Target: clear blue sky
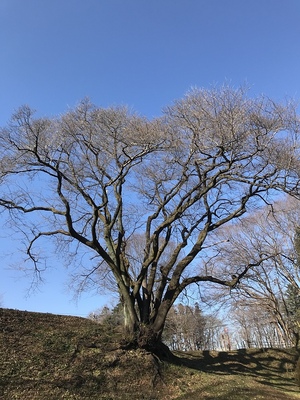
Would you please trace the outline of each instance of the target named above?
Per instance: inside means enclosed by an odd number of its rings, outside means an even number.
[[[294,0],[0,0],[0,125],[4,126],[13,111],[23,104],[28,104],[43,115],[53,115],[62,113],[86,96],[99,106],[125,104],[150,117],[160,115],[162,108],[183,95],[192,86],[207,87],[227,81],[236,86],[248,82],[253,95],[263,93],[277,100],[289,96],[300,98],[300,0]],[[67,279],[65,271],[58,267],[45,273],[46,282],[38,291],[26,299],[25,295],[30,283],[30,277],[26,278],[18,271],[8,269],[12,257],[6,256],[11,248],[17,248],[17,244],[9,239],[9,234],[3,226],[0,236],[1,267],[0,290],[4,307],[68,314],[85,315],[107,302],[107,298],[86,293],[76,304],[72,299],[73,294],[66,289]]]

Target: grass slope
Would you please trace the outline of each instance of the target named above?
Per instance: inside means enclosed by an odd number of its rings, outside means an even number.
[[[295,352],[286,350],[263,350],[255,349],[232,352],[210,352],[176,353],[172,362],[162,362],[145,351],[126,351],[119,348],[120,334],[108,330],[88,319],[5,309],[0,309],[0,400],[22,399],[27,400],[89,399],[106,400],[161,400],[185,399],[224,400],[264,399],[281,400],[300,399],[299,389],[294,383]]]

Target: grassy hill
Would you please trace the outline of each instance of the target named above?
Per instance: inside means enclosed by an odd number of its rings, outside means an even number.
[[[255,349],[226,352],[208,352],[176,353],[173,362],[163,362],[145,351],[126,351],[119,348],[120,333],[113,332],[87,319],[5,309],[0,309],[0,400],[7,400],[56,400],[60,399],[73,400],[81,399],[96,400],[144,400],[184,400],[232,400],[257,399],[287,400],[300,399],[300,392],[294,381],[294,370],[296,355],[292,350]]]

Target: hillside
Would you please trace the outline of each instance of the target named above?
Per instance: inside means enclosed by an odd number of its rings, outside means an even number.
[[[109,330],[87,319],[5,309],[0,309],[0,400],[56,400],[61,399],[74,400],[81,399],[114,400],[118,399],[145,400],[192,399],[217,400],[269,399],[286,400],[300,399],[299,389],[294,383],[295,352],[286,350],[265,350],[255,349],[232,352],[212,352],[176,353],[173,362],[163,362],[144,351],[126,351],[119,348],[118,343],[121,334]]]

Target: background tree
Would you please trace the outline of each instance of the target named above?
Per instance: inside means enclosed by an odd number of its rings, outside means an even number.
[[[296,232],[300,217],[298,201],[285,198],[250,215],[237,225],[228,227],[218,232],[219,242],[214,248],[215,254],[212,261],[220,270],[227,268],[228,272],[233,275],[251,260],[263,256],[262,262],[249,270],[234,292],[227,292],[227,300],[230,307],[232,319],[240,322],[246,337],[252,337],[251,344],[260,342],[259,347],[263,342],[268,346],[281,345],[290,346],[293,342],[297,347],[299,340],[299,331],[297,325],[298,296],[300,285],[300,271],[298,261],[298,252],[295,243],[297,239]],[[222,295],[218,293],[217,300]],[[245,343],[248,343],[248,339],[244,339]],[[255,327],[256,334],[252,332]],[[262,339],[257,339],[259,334]],[[255,320],[259,321],[258,325]]]
[[[33,112],[27,107],[21,108],[13,117],[9,126],[1,130],[1,149],[0,166],[2,187],[0,199],[0,206],[8,211],[8,219],[15,222],[28,240],[26,251],[38,274],[45,239],[57,237],[60,250],[64,244],[83,266],[82,275],[91,276],[105,264],[111,272],[123,306],[125,326],[131,343],[155,350],[159,345],[168,313],[178,296],[192,284],[209,282],[233,289],[251,269],[266,260],[262,251],[242,264],[232,277],[227,267],[222,269],[207,261],[211,258],[210,249],[214,248],[213,234],[223,226],[241,218],[249,210],[271,200],[276,191],[299,196],[299,121],[293,103],[281,105],[265,98],[248,99],[243,89],[222,88],[214,90],[194,90],[165,110],[164,117],[150,121],[121,108],[99,109],[84,101],[75,109],[58,118],[33,118]],[[133,273],[131,252],[129,242],[135,232],[143,236],[143,247],[137,270]]]
[[[102,308],[90,313],[88,317],[89,318],[101,324],[106,325],[111,328],[122,326],[124,322],[124,317],[121,303],[118,303],[117,305],[112,308],[111,308],[107,306],[103,306]]]
[[[241,348],[276,348],[293,347],[293,341],[291,335],[287,335],[282,330],[276,319],[269,308],[268,310],[259,303],[255,303],[254,299],[237,302],[231,309],[231,323],[233,322],[234,329],[232,333],[232,342],[234,347]]]
[[[180,303],[171,308],[168,315],[163,335],[164,342],[173,350],[180,350],[185,351],[202,349],[205,341],[205,329],[207,316],[204,316],[197,303],[193,306],[187,305]]]

